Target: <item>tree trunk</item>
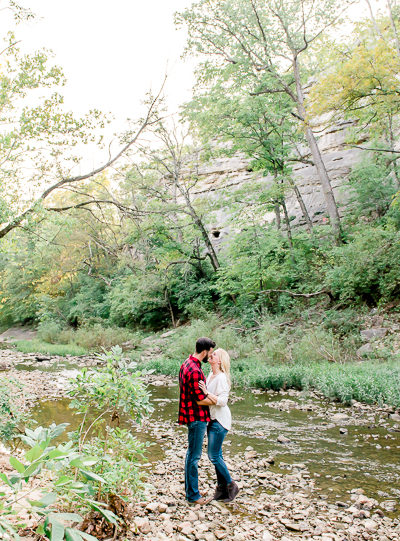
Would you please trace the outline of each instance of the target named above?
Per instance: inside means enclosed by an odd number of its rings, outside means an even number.
[[[301,194],[297,186],[293,180],[291,176],[289,176],[289,182],[291,185],[295,193],[298,202],[302,211],[306,224],[307,229],[310,234],[314,233],[313,232],[313,225],[311,220],[307,209]]]
[[[389,146],[390,150],[395,150],[394,145],[395,147],[395,137],[393,129],[393,119],[391,114],[389,114],[388,122],[389,140]],[[397,184],[398,187],[400,187],[400,180],[399,173],[397,169],[397,159],[395,154],[394,153],[394,157],[391,161],[391,165]]]
[[[218,270],[220,266],[219,261],[214,248],[210,239],[207,231],[202,221],[191,204],[190,200],[186,193],[184,195],[187,206],[194,222],[201,234],[205,244],[207,248],[211,263],[215,272]]]
[[[281,220],[280,209],[280,205],[278,202],[274,207],[274,211],[275,213],[277,230],[279,231],[281,228]]]
[[[167,287],[165,287],[165,299],[170,312],[171,320],[174,329],[175,327],[176,329],[176,323],[175,319],[174,314],[170,300],[169,292]]]
[[[306,111],[304,105],[304,95],[301,83],[299,65],[296,56],[293,61],[293,69],[295,78],[297,95],[297,109],[304,123],[306,131],[306,136],[310,149],[318,174],[326,203],[331,224],[337,244],[341,244],[341,233],[340,218],[329,178],[314,134],[306,119]]]
[[[292,231],[291,230],[290,221],[287,210],[286,204],[284,198],[282,198],[281,204],[283,209],[285,221],[286,226],[287,230],[288,241],[291,249],[293,249]]]
[[[397,53],[400,58],[400,45],[398,33],[395,25],[391,3],[391,0],[387,0],[387,2],[391,24],[394,35]]]
[[[378,26],[375,18],[373,12],[371,4],[369,0],[366,0],[366,2],[368,5],[368,6],[370,13],[371,20],[373,24],[376,35],[382,38],[383,40],[383,36]]]

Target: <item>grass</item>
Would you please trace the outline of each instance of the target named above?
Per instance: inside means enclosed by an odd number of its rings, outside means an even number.
[[[396,361],[379,362],[373,361],[366,361],[362,363],[350,363],[342,364],[322,362],[271,365],[256,358],[250,358],[231,362],[232,378],[235,386],[247,388],[257,388],[278,390],[292,388],[300,390],[307,389],[314,389],[326,397],[347,404],[354,400],[365,403],[400,407],[400,362]],[[158,358],[146,363],[146,368],[156,370],[154,372],[175,376],[179,373],[180,361],[169,358]]]
[[[108,349],[115,345],[120,345],[128,342],[133,346],[137,345],[140,341],[142,337],[140,333],[124,328],[114,327],[105,327],[98,323],[93,324],[89,326],[83,326],[77,329],[69,328],[62,328],[55,322],[50,321],[41,323],[38,328],[38,339],[43,343],[65,345],[71,347],[79,347],[86,351],[101,351],[103,348]]]
[[[231,353],[231,366],[233,381],[236,386],[278,390],[287,388],[304,389],[314,389],[329,398],[347,404],[354,400],[366,403],[400,407],[400,360],[398,355],[394,355],[390,343],[386,345],[381,344],[372,357],[362,362],[357,361],[356,350],[360,345],[359,328],[352,329],[342,336],[335,332],[326,324],[306,318],[301,322],[286,328],[278,318],[267,318],[262,321],[257,332],[237,333],[237,323],[227,324],[212,315],[206,322],[199,320],[178,330],[165,342],[160,355],[140,364],[147,369],[152,369],[156,372],[176,377],[181,363],[194,348],[196,338],[200,336],[211,336],[216,342],[218,347],[222,347]]]
[[[75,344],[52,344],[36,339],[31,340],[20,340],[13,342],[17,350],[26,353],[39,353],[51,355],[64,356],[69,355],[78,356],[87,354],[88,350]]]
[[[322,362],[318,363],[271,366],[248,362],[236,367],[232,373],[240,385],[275,390],[290,388],[303,389],[314,389],[329,398],[349,405],[352,400],[370,404],[388,405],[400,408],[400,363],[396,361],[380,362],[366,361],[362,363],[353,363],[341,364]]]

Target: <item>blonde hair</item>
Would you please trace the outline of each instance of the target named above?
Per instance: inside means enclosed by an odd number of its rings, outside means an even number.
[[[217,348],[214,352],[218,357],[220,361],[221,369],[222,372],[225,373],[228,383],[229,387],[231,387],[230,365],[230,357],[227,351],[221,348]]]

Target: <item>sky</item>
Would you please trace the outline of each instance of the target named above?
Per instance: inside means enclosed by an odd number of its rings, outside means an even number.
[[[107,129],[107,139],[113,139],[113,134],[124,131],[127,126],[126,118],[137,119],[143,111],[141,104],[148,90],[159,91],[166,73],[168,75],[165,93],[170,113],[176,112],[181,104],[190,99],[194,78],[193,74],[194,60],[181,60],[186,38],[186,30],[176,28],[174,24],[174,13],[191,5],[192,0],[86,0],[19,0],[20,4],[32,10],[37,15],[34,19],[18,24],[16,31],[22,51],[31,52],[44,47],[53,51],[55,56],[53,62],[61,66],[67,79],[67,85],[60,90],[65,99],[65,108],[72,111],[79,117],[95,107],[105,113],[110,113],[114,120]],[[105,153],[87,145],[83,151],[84,159],[79,171],[98,166]],[[0,24],[0,33],[4,36],[13,24],[11,18],[4,17],[3,11]]]
[[[80,116],[92,108],[97,108],[104,112],[110,112],[115,118],[110,130],[117,132],[123,130],[126,118],[135,118],[139,115],[141,101],[149,89],[158,91],[166,72],[168,76],[166,93],[170,111],[175,112],[180,104],[190,99],[194,79],[193,72],[195,61],[191,59],[185,61],[181,59],[186,39],[185,29],[176,29],[173,19],[174,13],[191,5],[194,0],[104,0],[18,0],[21,4],[31,9],[38,16],[33,20],[19,24],[17,31],[23,50],[30,51],[46,47],[55,53],[55,62],[62,67],[67,79],[67,85],[62,90],[67,108]],[[4,35],[9,23],[3,12],[0,23],[0,33]],[[370,0],[374,6],[384,4],[385,0]],[[360,13],[360,4],[354,11],[355,18]],[[361,0],[361,4],[366,10],[366,3]]]
[[[194,0],[104,0],[19,0],[21,4],[31,9],[38,16],[33,20],[19,25],[18,35],[22,40],[22,46],[28,50],[44,47],[54,50],[56,62],[63,68],[68,81],[63,91],[68,106],[77,113],[83,113],[93,107],[112,112],[120,121],[127,117],[134,117],[139,103],[149,88],[156,90],[160,87],[164,74],[168,73],[167,95],[171,109],[176,110],[179,104],[190,98],[194,81],[193,74],[194,61],[190,59],[185,61],[180,58],[184,48],[186,37],[184,29],[176,29],[173,19],[174,13],[191,5]],[[366,11],[366,2],[361,1],[353,12],[356,17],[363,5]],[[371,0],[373,6],[384,5],[385,0]]]
[[[37,15],[36,19],[19,25],[18,35],[22,40],[23,47],[28,49],[45,47],[54,51],[56,61],[64,70],[68,83],[63,92],[68,106],[79,114],[95,106],[104,111],[110,111],[118,118],[134,117],[138,105],[149,88],[158,89],[167,70],[170,79],[167,90],[172,108],[189,98],[193,80],[193,62],[185,62],[180,59],[185,43],[185,30],[176,30],[173,20],[174,11],[183,9],[191,4],[191,0],[97,0],[21,0],[21,4],[29,8]]]

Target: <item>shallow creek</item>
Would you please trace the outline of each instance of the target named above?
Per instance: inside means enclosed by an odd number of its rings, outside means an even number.
[[[263,456],[272,456],[276,459],[270,470],[289,474],[299,463],[305,464],[320,496],[334,502],[350,502],[350,491],[361,487],[367,496],[379,500],[397,500],[397,512],[389,515],[399,515],[400,498],[400,423],[392,421],[385,412],[350,408],[334,404],[303,393],[268,393],[234,390],[235,397],[231,406],[233,425],[224,445],[230,455],[250,447]],[[178,386],[162,385],[158,381],[158,385],[149,385],[154,409],[150,422],[164,422],[168,427],[176,420],[178,404]],[[71,430],[77,427],[80,418],[68,406],[69,400],[62,399],[54,401],[39,401],[32,414],[40,424],[69,422]],[[125,419],[124,424],[132,427],[139,439],[153,442],[147,453],[150,461],[158,461],[164,457],[162,439],[145,430],[136,430],[134,425]],[[349,417],[336,422],[333,416],[341,413]],[[184,432],[184,428],[176,426],[177,430]]]

